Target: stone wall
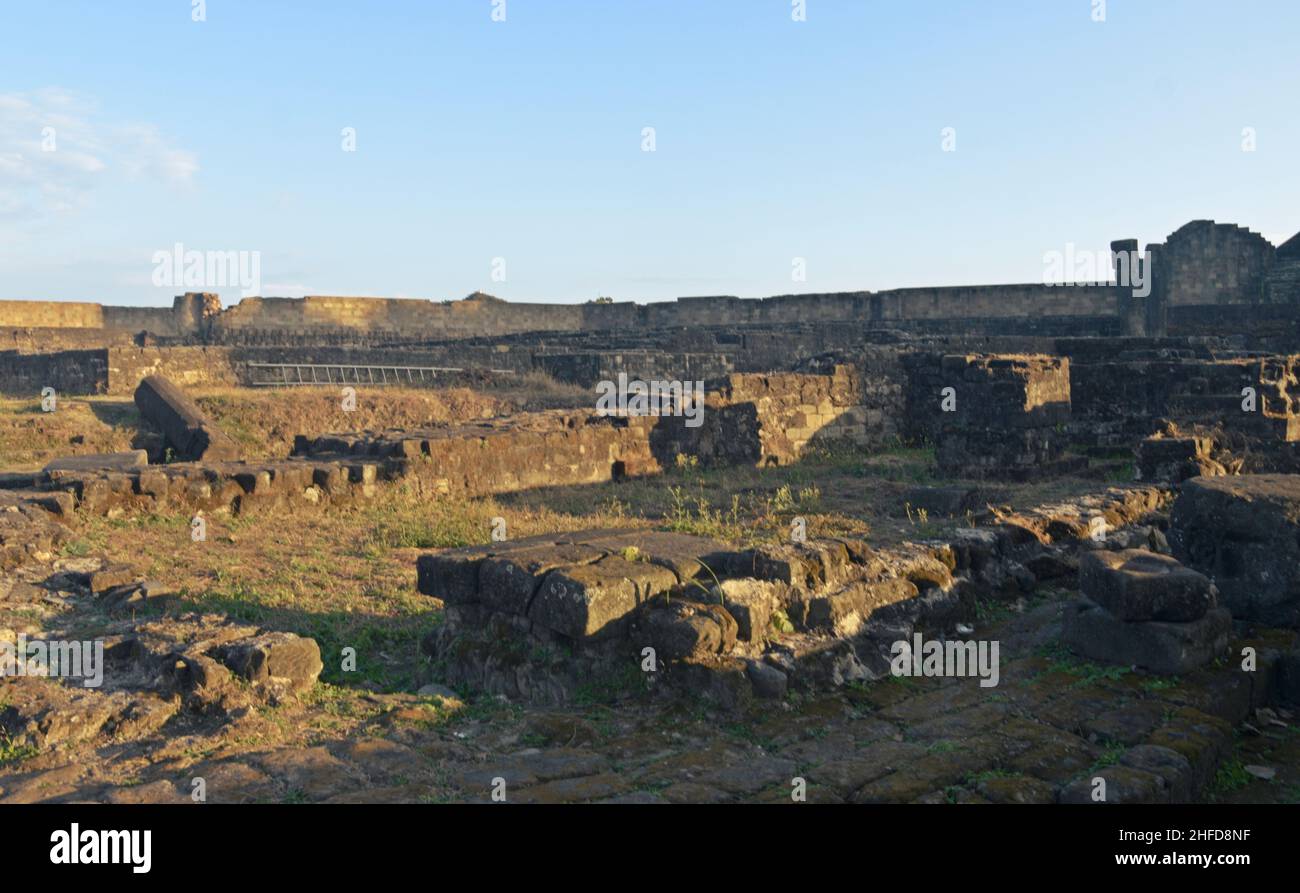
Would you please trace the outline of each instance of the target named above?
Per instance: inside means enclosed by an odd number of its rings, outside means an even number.
[[[946,476],[965,478],[991,476],[1024,478],[1043,474],[1063,456],[1065,424],[1070,418],[1070,364],[1067,358],[1040,356],[952,356],[944,356],[940,362],[940,389],[936,399],[939,435],[936,446],[936,462]]]
[[[538,354],[534,356],[533,366],[558,380],[586,387],[594,387],[599,381],[616,381],[620,373],[626,374],[629,379],[653,380],[712,381],[725,377],[735,369],[729,355],[718,353],[682,353],[645,350],[626,351]]]
[[[812,444],[842,440],[863,445],[884,443],[898,434],[902,386],[860,374],[854,367],[838,365],[827,374],[732,374],[719,389],[706,394],[700,427],[687,426],[687,416],[599,416],[593,413],[558,411],[525,414],[475,424],[425,430],[330,435],[296,440],[293,455],[315,459],[359,458],[382,459],[436,493],[490,494],[537,487],[592,483],[659,473],[674,465],[679,455],[692,456],[706,463],[785,464],[795,461]]]
[[[102,393],[106,390],[108,378],[108,351],[104,349],[73,350],[42,354],[22,354],[15,351],[0,351],[0,393],[7,397],[29,397],[39,395],[45,387],[53,387],[58,394],[91,394]]]
[[[337,339],[380,338],[392,341],[497,336],[526,332],[592,332],[749,325],[784,326],[823,322],[854,322],[876,327],[906,327],[919,332],[1118,335],[1132,332],[1137,321],[1147,333],[1159,333],[1162,301],[1177,307],[1290,299],[1296,278],[1288,274],[1269,278],[1277,252],[1268,241],[1242,227],[1202,220],[1187,223],[1161,244],[1149,246],[1155,259],[1153,303],[1134,316],[1132,307],[1121,307],[1121,289],[1107,284],[1067,286],[1036,283],[777,295],[760,299],[719,296],[686,297],[646,304],[623,302],[572,304],[510,303],[479,293],[458,301],[329,296],[247,298],[222,311],[215,295],[190,293],[177,297],[172,308],[103,307],[93,303],[0,301],[0,327],[85,328],[134,333],[146,331],[157,337],[191,338],[224,345],[271,343],[273,339]],[[1298,264],[1294,247],[1280,257]],[[1122,240],[1114,245],[1135,247],[1135,240]]]
[[[1160,286],[1170,306],[1257,302],[1262,300],[1264,280],[1274,260],[1274,247],[1263,237],[1243,227],[1206,220],[1191,221],[1171,234],[1163,245],[1151,246],[1156,255]]]
[[[108,394],[123,395],[132,393],[143,378],[149,375],[160,374],[183,386],[232,386],[242,383],[244,375],[228,349],[199,347],[143,348],[110,348],[107,352],[107,369],[108,377],[105,389]]]
[[[104,328],[104,308],[97,303],[50,301],[16,300],[0,300],[0,327],[63,328]]]

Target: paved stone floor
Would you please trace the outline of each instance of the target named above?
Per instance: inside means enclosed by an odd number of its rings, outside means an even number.
[[[59,749],[0,770],[0,801],[190,802],[199,777],[207,802],[461,802],[560,803],[793,802],[800,788],[809,802],[1088,802],[1097,777],[1105,778],[1107,802],[1202,800],[1300,802],[1300,724],[1289,712],[1265,708],[1271,649],[1288,648],[1294,635],[1271,632],[1255,641],[1234,641],[1234,653],[1253,643],[1265,657],[1254,674],[1225,663],[1181,677],[1157,677],[1078,661],[1059,647],[1060,612],[1070,593],[1050,591],[976,634],[1002,643],[1001,677],[993,689],[970,679],[889,678],[781,703],[761,702],[747,714],[719,713],[702,701],[632,695],[613,705],[539,710],[486,698],[467,705],[440,696],[366,695],[371,710],[332,729],[306,722],[312,711],[331,710],[328,702],[239,707],[214,727],[201,717],[176,716],[166,735]]]

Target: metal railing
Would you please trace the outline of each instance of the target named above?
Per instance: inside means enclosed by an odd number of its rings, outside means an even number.
[[[496,374],[513,374],[512,370],[498,369],[472,370],[456,367],[412,366],[337,363],[325,364],[299,363],[250,363],[246,364],[250,374],[250,385],[268,387],[355,384],[380,386],[430,384],[437,381],[439,374],[452,374],[478,371]],[[268,373],[259,377],[259,372]]]

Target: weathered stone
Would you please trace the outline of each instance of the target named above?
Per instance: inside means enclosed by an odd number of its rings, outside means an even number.
[[[784,672],[762,661],[748,660],[746,664],[746,671],[756,696],[761,698],[781,700],[785,697],[788,687],[788,678]]]
[[[1218,587],[1221,601],[1236,617],[1278,626],[1300,627],[1300,475],[1267,474],[1193,479],[1186,482],[1171,511],[1169,538],[1175,557],[1209,576]]]
[[[150,375],[142,379],[135,392],[134,400],[142,416],[159,429],[180,458],[191,460],[233,460],[239,458],[239,449],[236,443],[209,421],[184,392],[169,380],[159,375]]]
[[[117,587],[135,583],[138,578],[137,572],[130,566],[125,564],[114,564],[94,572],[90,576],[89,585],[92,592],[95,596],[103,595],[107,590]]]
[[[319,647],[314,640],[289,633],[267,633],[247,640],[239,640],[218,650],[221,660],[237,674],[254,683],[267,683],[283,680],[294,690],[304,690],[313,686],[323,668]]]
[[[730,579],[722,581],[718,587],[724,605],[738,625],[738,637],[745,642],[761,642],[768,639],[773,612],[780,606],[780,587],[770,582],[750,579]]]
[[[1185,622],[1197,620],[1216,605],[1213,585],[1207,577],[1182,565],[1175,559],[1144,550],[1127,550],[1116,552],[1099,550],[1081,554],[1079,568],[1079,585],[1082,593],[1121,620]]]
[[[1130,623],[1118,619],[1101,607],[1084,598],[1064,608],[1062,639],[1074,652],[1090,659],[1106,663],[1142,667],[1154,673],[1176,675],[1204,666],[1225,653],[1231,629],[1231,619],[1227,610],[1220,608],[1211,609],[1199,620],[1179,623],[1155,621]]]
[[[649,611],[645,618],[643,626],[646,637],[660,659],[675,660],[718,653],[722,649],[723,630],[717,619],[697,606],[679,600]]]
[[[640,605],[671,590],[678,582],[676,576],[665,568],[643,562],[633,562],[617,556],[609,556],[595,563],[553,571],[545,579],[530,608],[529,615],[532,620],[554,631],[575,638],[587,638],[609,631]]]
[[[479,601],[495,610],[515,614],[526,615],[532,601],[546,574],[555,569],[591,563],[603,557],[606,553],[590,546],[564,543],[559,543],[525,550],[510,551],[503,555],[485,559],[478,571]]]

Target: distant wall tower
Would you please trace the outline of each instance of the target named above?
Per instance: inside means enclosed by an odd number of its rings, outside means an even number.
[[[173,311],[178,331],[182,334],[195,336],[199,338],[206,338],[209,331],[211,319],[222,312],[220,296],[215,293],[188,292],[174,298]]]

